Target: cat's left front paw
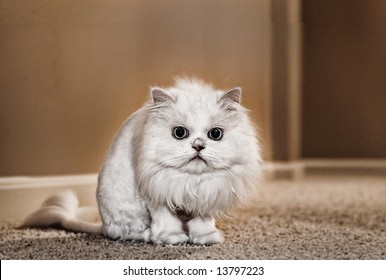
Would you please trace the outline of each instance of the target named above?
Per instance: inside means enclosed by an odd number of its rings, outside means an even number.
[[[225,240],[224,239],[222,232],[218,230],[216,230],[211,232],[203,234],[198,233],[198,232],[189,234],[189,242],[196,244],[204,245],[207,244],[212,244],[221,243]]]
[[[189,242],[191,243],[203,245],[206,244],[210,244],[223,243],[224,239],[222,232],[216,228],[214,219],[209,217],[202,217],[198,216],[187,222],[187,226],[189,234]]]

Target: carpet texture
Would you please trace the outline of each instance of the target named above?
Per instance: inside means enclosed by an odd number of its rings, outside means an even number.
[[[373,176],[308,176],[300,180],[277,180],[263,183],[259,194],[253,201],[250,207],[239,210],[231,218],[218,223],[218,227],[224,231],[225,243],[209,246],[201,246],[186,244],[176,246],[147,244],[127,241],[112,241],[100,236],[72,233],[56,229],[16,229],[9,225],[3,226],[0,230],[0,259],[7,259],[382,259],[386,259],[386,178]]]

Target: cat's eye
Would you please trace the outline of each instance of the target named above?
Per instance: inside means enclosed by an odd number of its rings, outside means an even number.
[[[209,130],[208,135],[209,138],[215,141],[219,141],[222,138],[223,134],[223,130],[220,128],[216,127]]]
[[[185,127],[179,126],[174,128],[172,134],[176,139],[181,140],[188,137],[189,136],[189,132]]]

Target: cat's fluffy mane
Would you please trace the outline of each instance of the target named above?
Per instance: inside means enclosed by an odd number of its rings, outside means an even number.
[[[216,90],[210,85],[198,79],[177,78],[173,87],[163,89],[154,87],[167,95],[162,97],[167,99],[156,100],[146,107],[147,117],[141,134],[142,138],[136,142],[136,179],[140,192],[151,205],[167,205],[172,209],[181,209],[194,216],[203,216],[220,217],[226,215],[227,211],[239,202],[245,203],[257,184],[261,171],[261,163],[259,146],[256,139],[255,130],[247,114],[247,110],[239,104],[239,100],[232,100],[232,94],[227,98],[223,98],[225,91]],[[192,156],[194,151],[191,147],[191,142],[197,137],[205,139],[207,147],[202,152],[208,163],[200,163],[196,165],[187,163]],[[192,135],[188,139],[179,141],[171,137],[171,129],[176,126],[183,126],[188,128]],[[207,131],[213,127],[221,127],[224,131],[224,138],[220,141],[213,141],[207,138]]]

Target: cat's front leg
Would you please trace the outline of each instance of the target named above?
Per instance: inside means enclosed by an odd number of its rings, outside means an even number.
[[[187,242],[189,238],[183,228],[183,224],[179,218],[168,209],[170,208],[163,206],[158,207],[154,208],[149,207],[152,219],[150,231],[150,239],[153,243],[158,244],[166,243],[167,244],[177,244]]]
[[[192,219],[187,223],[187,227],[189,232],[189,242],[196,244],[208,244],[223,243],[224,239],[222,232],[216,228],[214,218],[202,217],[199,216]]]

